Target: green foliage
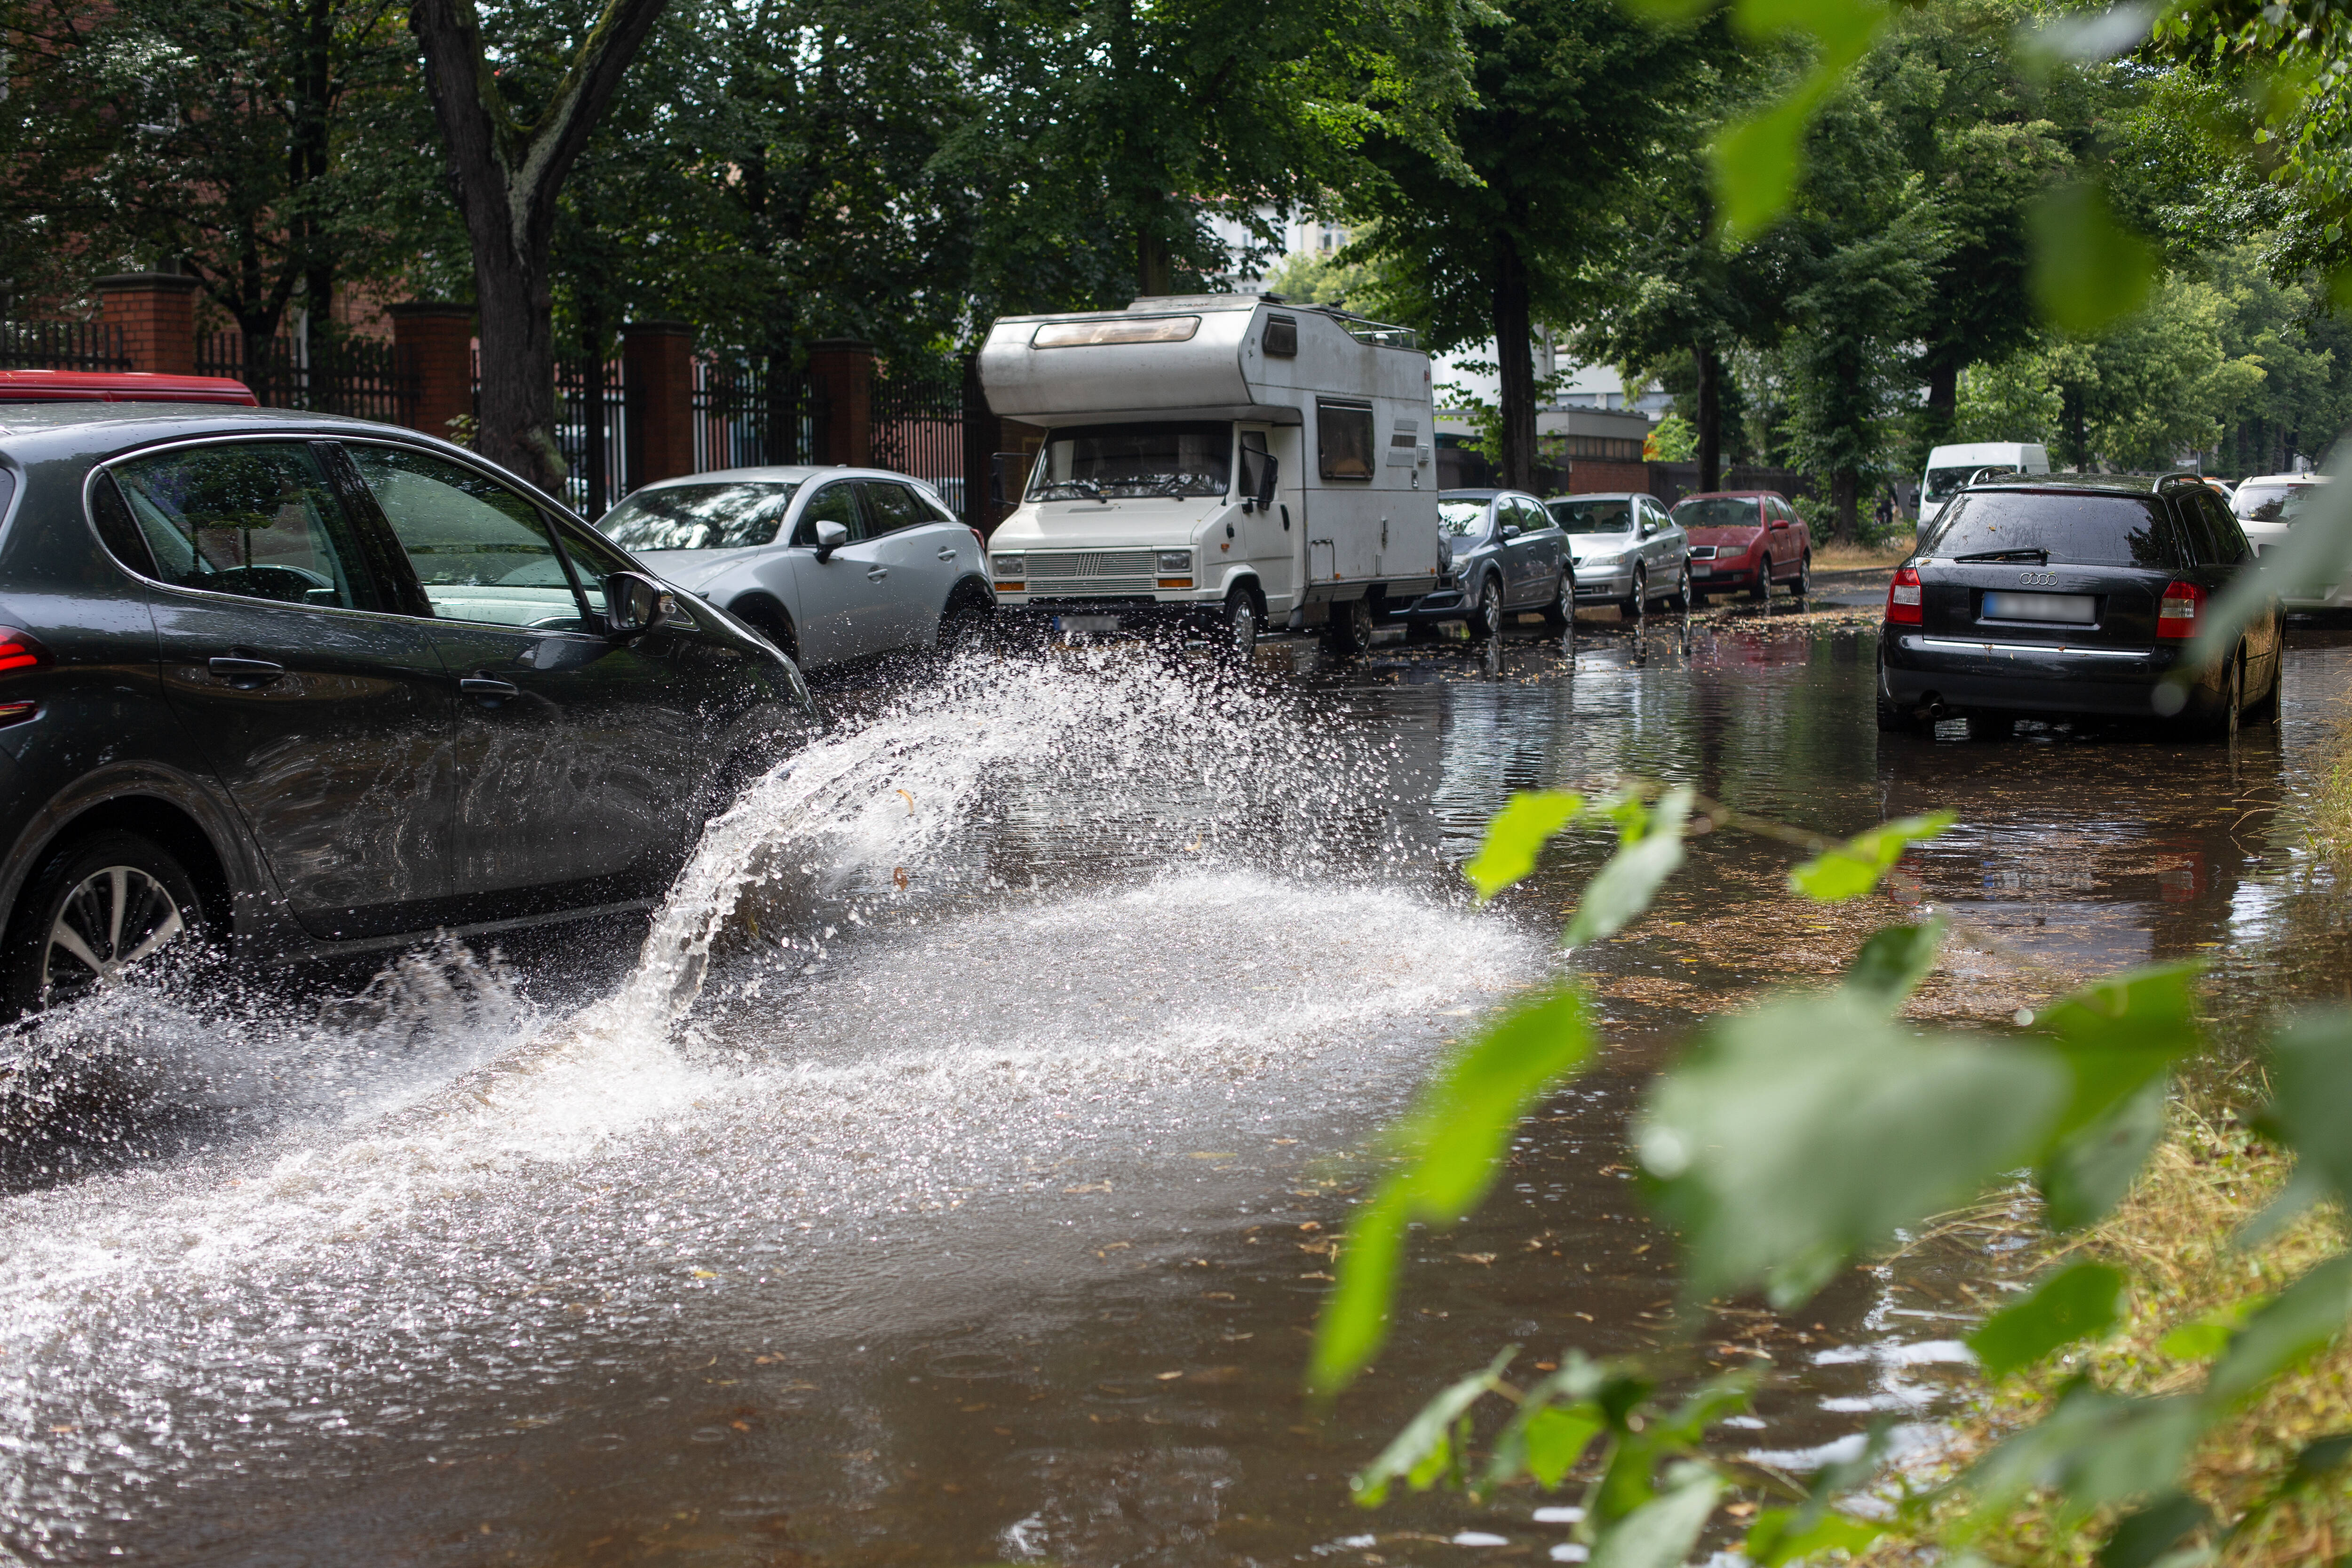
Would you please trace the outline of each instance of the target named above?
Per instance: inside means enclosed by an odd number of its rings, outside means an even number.
[[[1643,458],[1645,461],[1675,463],[1690,461],[1696,453],[1697,444],[1696,433],[1689,422],[1677,414],[1669,413],[1652,428],[1644,442]]]
[[[1483,901],[1531,873],[1541,847],[1580,813],[1584,804],[1582,795],[1563,792],[1519,793],[1490,821],[1480,851],[1463,868]]]
[[[2063,1345],[2105,1334],[2120,1321],[2120,1303],[2126,1282],[2119,1269],[2095,1263],[2077,1263],[2044,1281],[2030,1297],[1993,1315],[1967,1338],[1987,1376],[1997,1379],[2032,1365]]]
[[[2052,191],[2039,205],[2032,222],[2035,250],[2032,282],[2035,298],[2045,318],[2059,331],[2082,337],[2095,335],[2144,306],[2154,286],[2156,252],[2146,239],[2126,230],[2116,219],[2105,193],[2091,184],[2073,183]]]
[[[1788,879],[1792,891],[1819,902],[1842,902],[1872,891],[1910,846],[1937,837],[1957,823],[1957,815],[1948,811],[1895,820],[1827,849],[1792,869]]]

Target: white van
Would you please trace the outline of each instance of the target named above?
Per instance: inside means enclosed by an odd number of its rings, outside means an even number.
[[[1343,648],[1365,645],[1375,614],[1409,605],[1437,585],[1439,552],[1430,363],[1411,333],[1324,307],[1290,305],[1266,296],[1213,295],[1137,299],[1125,311],[1005,317],[993,323],[978,367],[992,411],[1047,429],[1018,507],[990,537],[991,571],[1001,616],[1045,616],[1061,632],[1117,632],[1167,622],[1207,623],[1244,653],[1263,627],[1326,627]]]
[[[1949,498],[1978,474],[1990,469],[1992,474],[2048,474],[2051,470],[2046,447],[2041,444],[1989,442],[1937,447],[1929,452],[1919,492],[1918,519],[1921,528],[1931,522]]]

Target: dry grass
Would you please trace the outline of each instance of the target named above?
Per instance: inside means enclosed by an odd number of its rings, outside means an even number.
[[[1896,565],[1912,552],[1916,541],[1915,534],[1893,535],[1877,546],[1834,542],[1817,542],[1812,552],[1812,563],[1815,571],[1842,570]]]
[[[2175,1125],[2132,1194],[2107,1221],[2071,1242],[2048,1247],[2047,1258],[2089,1256],[2122,1268],[2133,1282],[2126,1322],[2087,1352],[2065,1354],[1987,1390],[1942,1449],[1909,1480],[1922,1487],[1947,1479],[2005,1435],[2045,1413],[2063,1383],[2086,1370],[2097,1384],[2121,1392],[2153,1395],[2192,1390],[2203,1381],[2207,1363],[2168,1356],[2158,1346],[2171,1331],[2272,1294],[2346,1243],[2343,1216],[2333,1208],[2309,1215],[2263,1247],[2241,1251],[2231,1235],[2284,1184],[2291,1161],[2228,1118],[2179,1107]],[[2352,1346],[2342,1343],[2276,1384],[2255,1404],[2210,1434],[2190,1465],[2186,1488],[2225,1522],[2236,1521],[2278,1480],[2304,1443],[2352,1427]],[[2231,1545],[2220,1562],[2237,1568],[2334,1561],[2352,1544],[2352,1497],[2338,1478],[2285,1502]],[[2111,1518],[2095,1520],[2092,1530],[2069,1529],[2037,1503],[1973,1542],[1975,1551],[1995,1563],[2089,1563]],[[1955,1501],[1923,1533],[1885,1537],[1864,1559],[1873,1564],[1907,1563],[1956,1549],[1961,1510]]]

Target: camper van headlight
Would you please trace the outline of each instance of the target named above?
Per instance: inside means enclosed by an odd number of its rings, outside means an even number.
[[[1025,557],[1018,553],[1001,553],[992,556],[992,569],[993,577],[1000,585],[1025,581]]]
[[[1161,551],[1157,553],[1157,570],[1160,574],[1190,574],[1192,569],[1193,556],[1190,550]]]

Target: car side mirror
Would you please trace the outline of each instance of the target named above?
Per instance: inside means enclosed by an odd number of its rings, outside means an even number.
[[[1278,475],[1278,459],[1269,454],[1263,458],[1255,500],[1260,510],[1268,509],[1273,505],[1276,492]]]
[[[1507,542],[1517,537],[1523,532],[1521,526],[1516,523],[1507,522],[1500,527],[1500,538]]]
[[[608,636],[616,642],[631,642],[671,622],[676,608],[669,589],[641,573],[623,571],[607,575],[603,584],[606,605],[605,618]]]
[[[816,558],[819,563],[828,562],[833,552],[848,542],[849,535],[846,526],[838,521],[819,521],[815,527]]]

